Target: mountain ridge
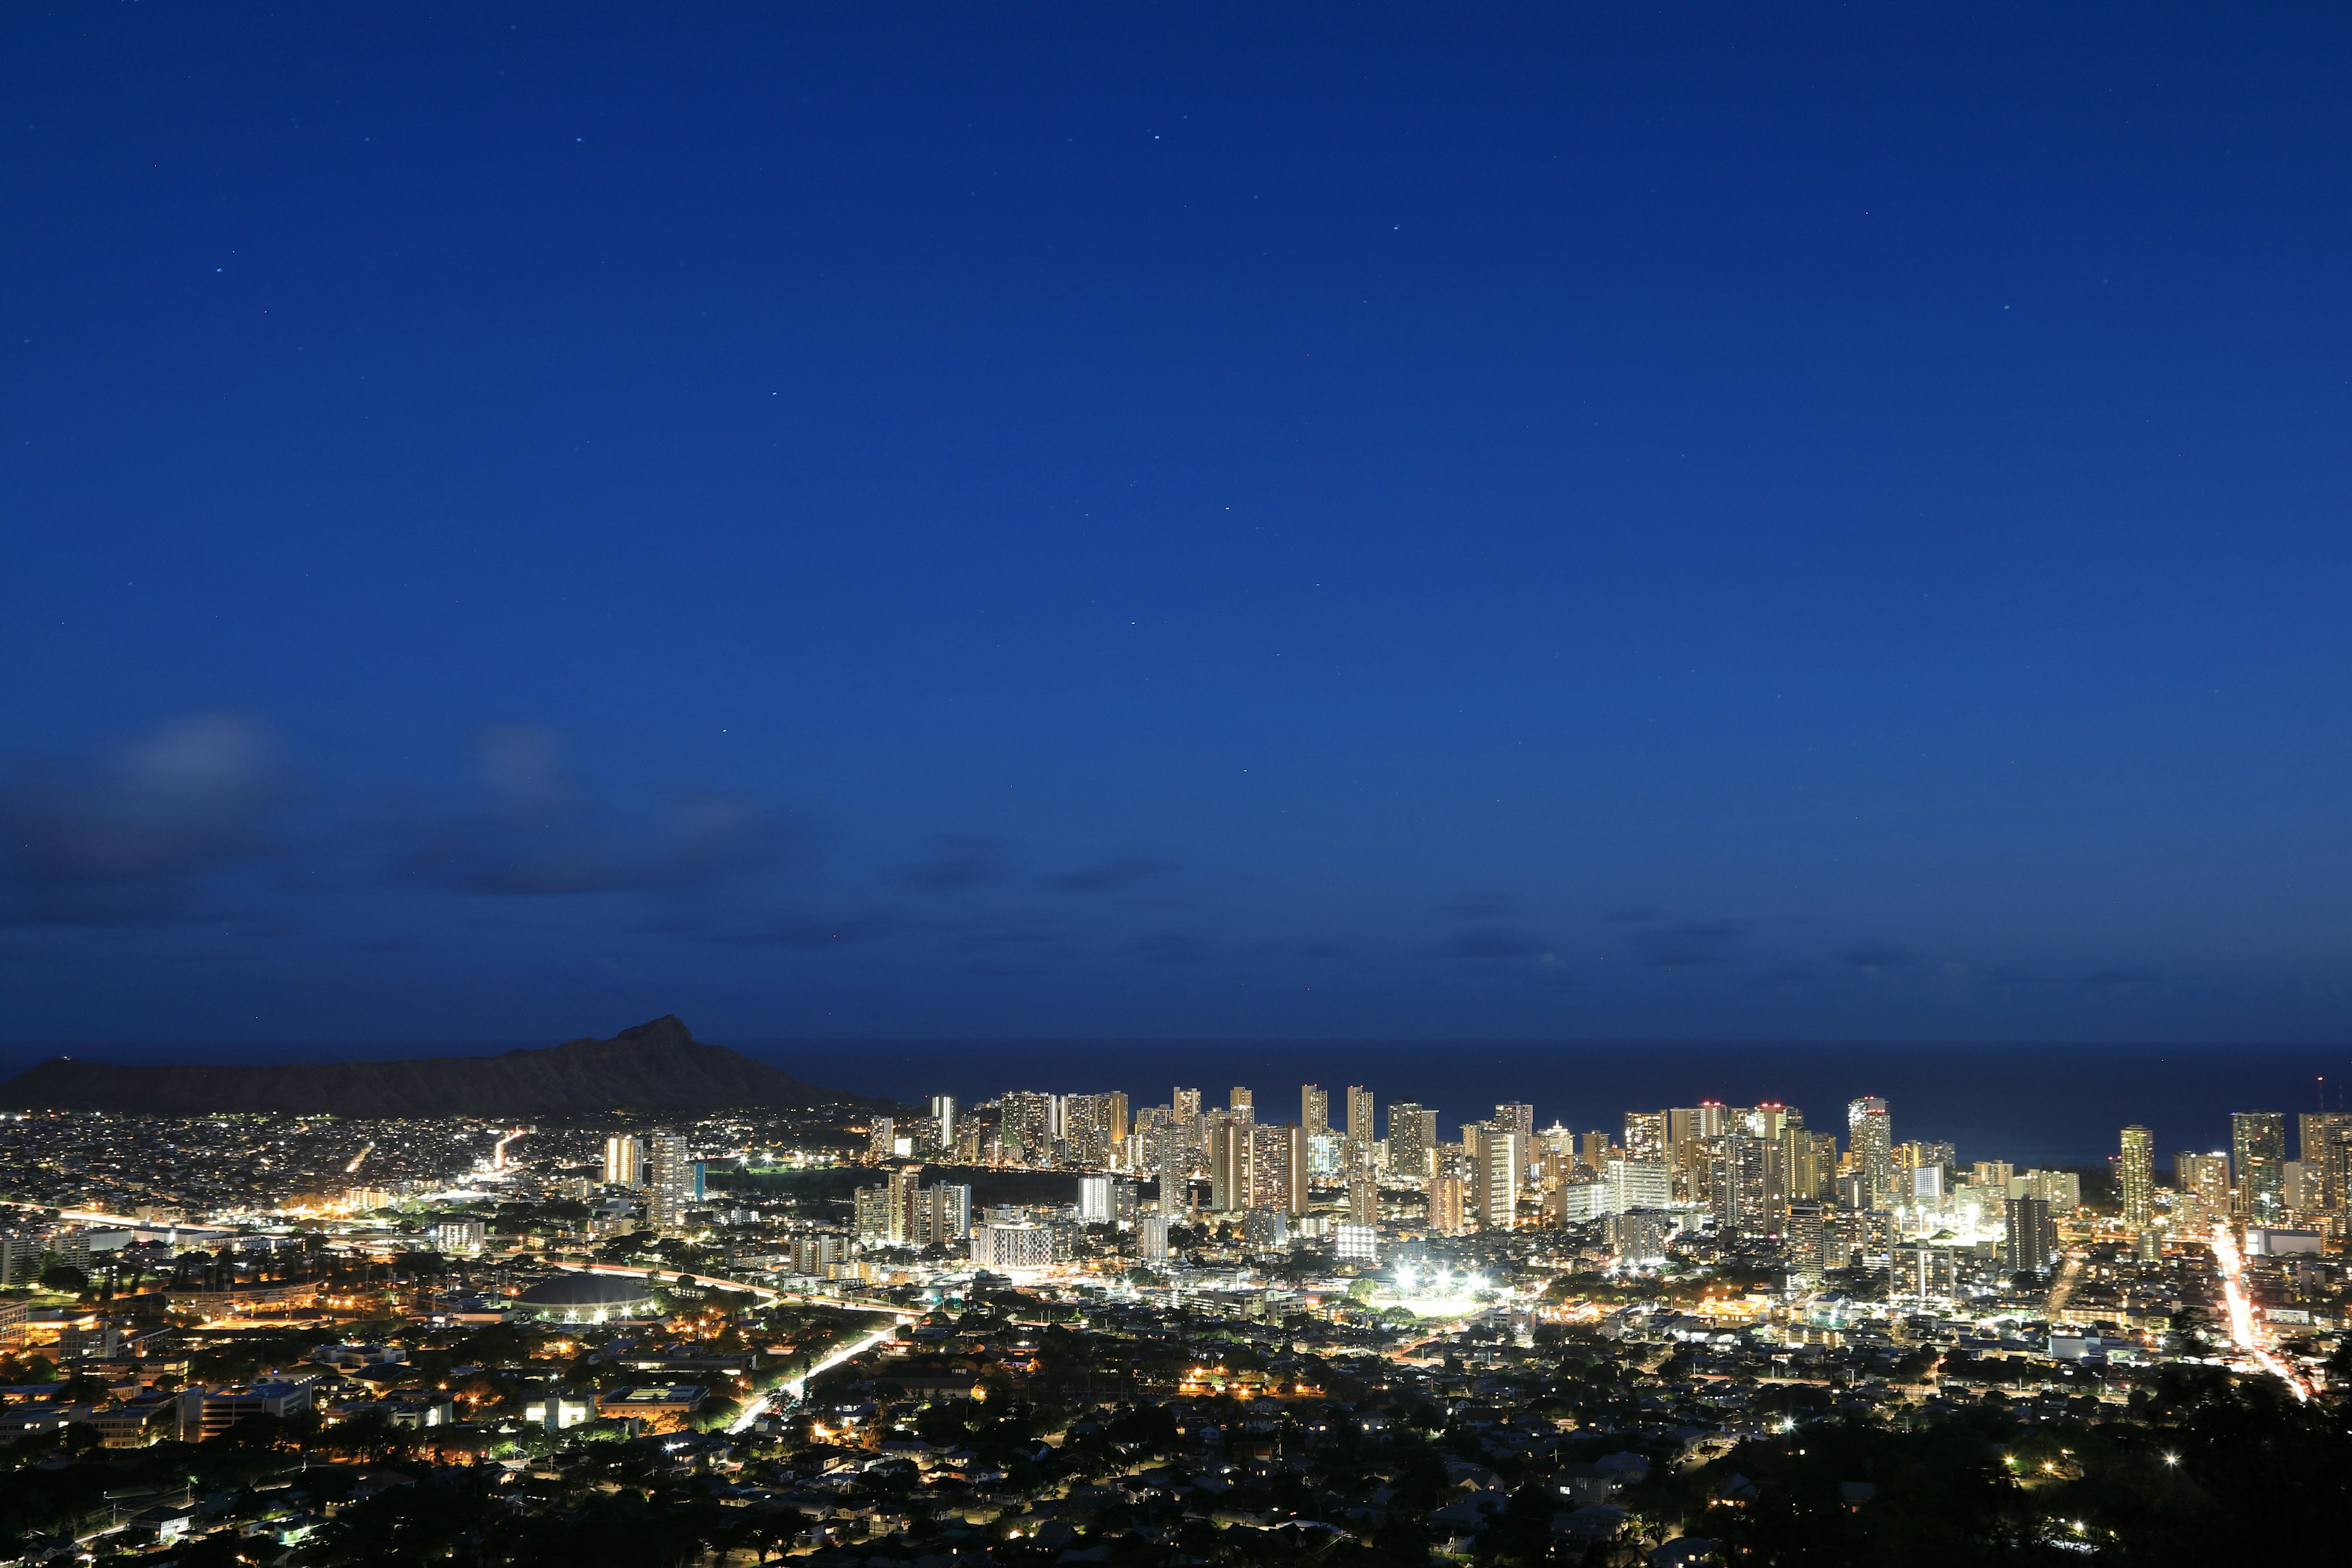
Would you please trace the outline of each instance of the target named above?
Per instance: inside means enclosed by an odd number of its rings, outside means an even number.
[[[444,1116],[551,1117],[616,1110],[700,1111],[748,1107],[794,1109],[831,1103],[886,1109],[888,1101],[819,1088],[733,1049],[696,1041],[682,1020],[669,1014],[601,1040],[588,1036],[551,1047],[518,1049],[490,1057],[450,1057],[330,1063],[121,1065],[58,1056],[0,1085],[0,1105],[30,1110],[93,1110],[173,1116],[237,1113],[320,1114],[377,1119]]]

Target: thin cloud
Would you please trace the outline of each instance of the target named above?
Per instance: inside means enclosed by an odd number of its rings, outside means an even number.
[[[1527,959],[1544,951],[1544,944],[1534,934],[1514,928],[1485,925],[1454,932],[1440,947],[1446,956],[1469,960]]]
[[[937,841],[931,857],[900,873],[900,882],[913,890],[934,893],[960,891],[1002,880],[1005,875],[1000,842],[985,837],[948,837]]]
[[[1727,921],[1680,922],[1638,932],[1632,938],[1635,954],[1642,964],[1661,967],[1692,967],[1719,965],[1732,962],[1745,929],[1741,922]]]
[[[281,854],[287,816],[296,796],[292,782],[265,726],[247,716],[215,712],[177,719],[100,756],[25,765],[0,790],[0,882],[10,920],[33,924],[107,924],[162,921],[190,915],[201,904],[209,879],[231,868]]]
[[[395,833],[406,841],[393,860],[393,876],[398,880],[490,896],[550,896],[695,889],[773,865],[786,846],[782,830],[751,803],[715,793],[685,795],[669,804],[649,832],[633,837],[614,830],[573,779],[555,736],[536,727],[507,726],[486,732],[478,752],[485,805],[474,813],[397,824]]]
[[[1117,891],[1171,873],[1175,868],[1168,862],[1142,858],[1129,858],[1047,878],[1045,884],[1053,890],[1075,893],[1100,893]]]

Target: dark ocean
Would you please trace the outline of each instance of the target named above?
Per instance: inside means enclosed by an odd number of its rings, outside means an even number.
[[[1443,1129],[1486,1116],[1498,1101],[1532,1101],[1538,1124],[1617,1131],[1623,1112],[1716,1100],[1733,1105],[1775,1100],[1803,1109],[1810,1125],[1843,1133],[1845,1101],[1870,1093],[1890,1101],[1895,1139],[1951,1141],[1961,1162],[1993,1158],[2025,1164],[2090,1164],[2116,1152],[2118,1129],[2135,1121],[2153,1129],[2159,1165],[2179,1151],[2226,1148],[2233,1110],[2309,1110],[2339,1102],[2339,1085],[2352,1077],[2352,1047],[2307,1047],[2042,1045],[1696,1043],[1440,1044],[1249,1042],[736,1042],[734,1046],[816,1084],[910,1100],[944,1091],[970,1102],[1013,1088],[1077,1093],[1125,1089],[1136,1107],[1164,1102],[1175,1085],[1199,1089],[1214,1104],[1235,1084],[1254,1089],[1263,1120],[1296,1120],[1300,1083],[1321,1083],[1338,1117],[1347,1084],[1369,1084],[1382,1109],[1402,1099],[1437,1108]],[[121,1062],[334,1060],[494,1053],[533,1042],[74,1046],[69,1055]],[[6,1076],[59,1051],[23,1046],[0,1054]]]

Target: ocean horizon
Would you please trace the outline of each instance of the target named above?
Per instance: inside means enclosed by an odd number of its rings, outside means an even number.
[[[2302,1111],[2336,1106],[2352,1068],[2352,1047],[1904,1042],[951,1040],[719,1041],[821,1087],[915,1101],[940,1092],[971,1103],[1013,1089],[1072,1092],[1127,1091],[1134,1107],[1166,1102],[1173,1087],[1197,1088],[1215,1105],[1236,1085],[1252,1089],[1263,1121],[1297,1120],[1301,1084],[1328,1089],[1336,1116],[1348,1084],[1369,1084],[1381,1110],[1401,1100],[1436,1109],[1442,1130],[1486,1116],[1498,1102],[1532,1102],[1538,1124],[1618,1132],[1624,1111],[1716,1100],[1729,1104],[1777,1102],[1801,1109],[1810,1126],[1843,1134],[1845,1102],[1864,1094],[1889,1100],[1896,1139],[1952,1142],[1959,1161],[2009,1160],[2020,1165],[2091,1164],[2114,1152],[2122,1126],[2148,1126],[2161,1165],[2178,1152],[2227,1148],[2232,1110]],[[124,1063],[272,1063],[488,1055],[552,1045],[552,1040],[119,1043],[0,1047],[5,1077],[58,1054]]]

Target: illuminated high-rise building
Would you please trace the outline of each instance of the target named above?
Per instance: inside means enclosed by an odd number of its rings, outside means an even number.
[[[1229,1106],[1231,1114],[1246,1123],[1255,1121],[1254,1093],[1250,1089],[1244,1087],[1234,1087],[1230,1090]]]
[[[1417,1178],[1431,1174],[1431,1154],[1437,1142],[1436,1111],[1411,1102],[1393,1102],[1388,1114],[1389,1137],[1388,1142],[1389,1169],[1397,1174]]]
[[[1604,1131],[1594,1130],[1585,1132],[1579,1141],[1578,1162],[1597,1173],[1601,1169],[1612,1152],[1608,1135]]]
[[[2003,1247],[2003,1266],[2011,1271],[2047,1271],[2058,1254],[2058,1233],[2046,1202],[2039,1196],[2022,1196],[2008,1200],[2005,1205],[2006,1232]]]
[[[1663,1161],[1666,1156],[1666,1111],[1626,1112],[1623,1119],[1623,1144],[1626,1154],[1633,1159]]]
[[[1005,1160],[1016,1164],[1049,1164],[1054,1152],[1054,1127],[1057,1112],[1056,1097],[1041,1092],[1008,1091],[999,1099],[1001,1144]]]
[[[1886,1100],[1874,1096],[1864,1096],[1850,1101],[1848,1108],[1849,1146],[1853,1153],[1864,1207],[1880,1207],[1891,1201],[1895,1194],[1891,1117]]]
[[[604,1181],[608,1184],[634,1189],[643,1184],[644,1147],[641,1140],[634,1135],[617,1134],[608,1137],[605,1144]]]
[[[1465,1129],[1465,1148],[1470,1163],[1475,1217],[1484,1228],[1507,1232],[1516,1227],[1517,1199],[1526,1163],[1522,1137],[1517,1130],[1490,1122],[1466,1125]]]
[[[1181,1121],[1190,1122],[1198,1120],[1202,1110],[1202,1098],[1200,1089],[1178,1088],[1172,1093],[1171,1107],[1175,1117]]]
[[[2179,1152],[2174,1161],[2175,1200],[2172,1230],[2177,1237],[2199,1237],[2210,1231],[2212,1226],[2226,1219],[2231,1212],[2231,1184],[2229,1154],[2219,1151],[2209,1153]]]
[[[1348,1216],[1349,1221],[1360,1225],[1376,1225],[1380,1217],[1380,1189],[1377,1176],[1360,1173],[1349,1175],[1347,1184]]]
[[[2307,1169],[2315,1172],[2319,1191],[2318,1208],[2332,1217],[2336,1233],[2341,1235],[2348,1211],[2352,1211],[2352,1110],[2305,1112],[2298,1117],[2298,1157]]]
[[[956,1101],[952,1096],[933,1095],[929,1102],[931,1134],[938,1147],[943,1150],[953,1150],[957,1143]]]
[[[688,1157],[686,1138],[675,1132],[658,1131],[646,1138],[646,1185],[647,1193],[647,1216],[650,1227],[667,1237],[683,1234],[687,1227],[687,1214],[694,1199],[695,1171]]]
[[[2250,1219],[2267,1222],[2281,1216],[2284,1209],[2285,1119],[2283,1113],[2272,1111],[2243,1111],[2232,1114],[2232,1152],[2237,1178],[2239,1212]]]
[[[1305,1140],[1300,1128],[1288,1124],[1249,1127],[1250,1167],[1248,1207],[1255,1210],[1276,1210],[1291,1216],[1306,1214],[1307,1199]]]
[[[1369,1145],[1376,1140],[1374,1093],[1369,1087],[1350,1085],[1346,1091],[1346,1135],[1363,1145]]]
[[[1208,1172],[1211,1186],[1211,1209],[1222,1213],[1235,1213],[1248,1208],[1252,1184],[1252,1169],[1249,1122],[1229,1110],[1207,1112],[1202,1119],[1206,1131]]]
[[[1328,1112],[1328,1092],[1318,1085],[1309,1084],[1301,1087],[1301,1126],[1306,1135],[1311,1138],[1324,1135],[1331,1131]]]
[[[1709,1197],[1718,1231],[1730,1236],[1758,1237],[1779,1234],[1783,1226],[1787,1201],[1784,1144],[1777,1138],[1728,1134],[1712,1141]]]
[[[1463,1234],[1466,1227],[1465,1184],[1460,1176],[1446,1172],[1430,1176],[1427,1189],[1428,1229],[1432,1235],[1453,1236]]]
[[[2147,1128],[2136,1124],[2122,1129],[2116,1173],[2125,1223],[2136,1229],[2144,1229],[2154,1223],[2153,1135]]]
[[[874,1116],[869,1119],[868,1143],[868,1155],[877,1160],[887,1160],[895,1155],[896,1132],[894,1120],[887,1116]]]

